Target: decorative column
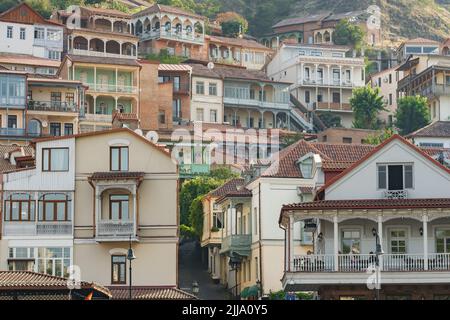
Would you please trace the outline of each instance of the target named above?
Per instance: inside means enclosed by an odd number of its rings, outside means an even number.
[[[428,270],[428,216],[426,210],[423,214],[422,218],[423,226],[423,244],[424,252],[423,250],[424,265],[424,269],[425,271]]]
[[[138,225],[137,216],[137,186],[135,185],[134,184],[132,192],[133,208],[133,219],[134,225],[133,232],[134,230],[134,235],[137,236],[137,223]]]
[[[94,68],[94,91],[97,91],[97,70],[95,65]]]
[[[382,249],[383,251],[383,235],[382,222],[383,216],[380,214],[379,213],[377,220],[377,225],[379,240]],[[379,267],[381,271],[383,268],[383,257],[381,254],[379,257]]]
[[[274,121],[273,128],[275,128],[276,130],[277,126],[277,116],[278,112],[276,111],[272,111],[273,113]]]
[[[95,227],[95,235],[93,236],[98,236],[99,222],[100,224],[101,218],[101,194],[99,189],[97,185],[95,187],[95,212],[94,216],[96,229]]]
[[[115,68],[115,92],[118,92],[118,68]],[[117,108],[117,105],[116,106]]]
[[[334,271],[338,271],[339,269],[338,265],[339,261],[339,246],[338,223],[338,217],[337,215],[333,217],[334,234],[333,232],[334,238]]]
[[[289,218],[289,225],[288,234],[289,254],[288,260],[289,266],[289,271],[291,271],[292,270],[294,254],[294,219],[293,215],[290,215]]]

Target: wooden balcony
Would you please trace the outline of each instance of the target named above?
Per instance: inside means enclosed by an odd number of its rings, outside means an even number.
[[[319,102],[315,105],[317,106],[316,109],[319,110],[339,111],[350,111],[351,113],[352,109],[350,103],[341,103],[329,102],[331,103],[325,102]]]
[[[227,254],[236,253],[242,256],[249,256],[251,251],[251,235],[241,234],[237,234],[233,235],[230,235],[224,238],[223,237],[222,245],[220,253],[223,254]]]

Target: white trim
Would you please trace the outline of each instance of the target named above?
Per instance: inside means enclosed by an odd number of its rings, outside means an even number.
[[[108,141],[108,145],[111,146],[128,146],[130,145],[130,141],[126,139],[115,139]]]
[[[411,232],[411,225],[389,225],[385,227],[386,233],[385,240],[386,238],[386,244],[387,248],[386,248],[389,254],[399,254],[397,253],[392,253],[390,242],[391,240],[391,231],[394,230],[405,230],[406,232],[405,243],[406,247],[405,250],[405,254],[408,254],[409,252],[410,243],[409,243],[411,239],[412,241]]]
[[[114,248],[110,250],[109,249],[109,254],[112,255],[127,255],[127,249],[121,248]]]

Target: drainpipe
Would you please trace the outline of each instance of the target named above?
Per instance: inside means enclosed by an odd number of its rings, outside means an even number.
[[[262,226],[261,219],[262,216],[261,211],[261,182],[259,182],[258,187],[258,192],[259,212],[259,238],[259,270],[261,293],[261,297],[263,294],[263,287],[262,258],[262,247],[261,243],[262,237],[262,233],[261,224]]]

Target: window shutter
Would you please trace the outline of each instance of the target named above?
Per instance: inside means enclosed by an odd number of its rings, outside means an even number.
[[[410,189],[413,188],[413,166],[411,165],[405,165],[404,167],[405,187],[406,189]]]
[[[386,167],[385,165],[381,165],[377,167],[378,171],[378,189],[386,189],[387,182],[386,179]]]

